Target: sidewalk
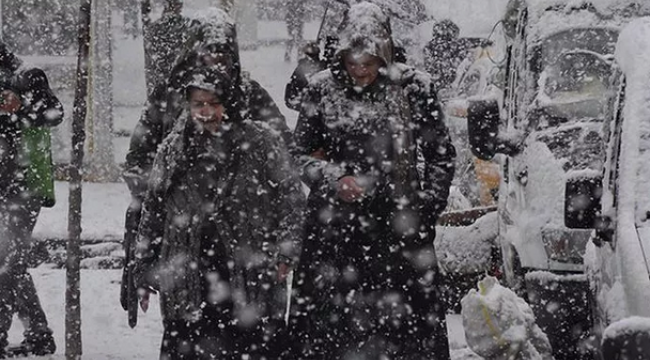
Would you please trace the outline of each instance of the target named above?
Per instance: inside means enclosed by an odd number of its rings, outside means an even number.
[[[82,240],[103,241],[121,241],[123,237],[124,216],[126,209],[130,202],[130,196],[126,183],[82,183]],[[34,238],[42,240],[60,240],[68,238],[68,207],[69,185],[65,182],[57,182],[55,186],[56,198],[56,205],[52,208],[43,208],[40,215],[33,234]]]

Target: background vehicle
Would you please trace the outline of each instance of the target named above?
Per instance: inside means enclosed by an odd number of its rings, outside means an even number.
[[[590,359],[591,345],[589,339],[591,324],[587,303],[588,285],[584,274],[583,257],[593,224],[587,222],[586,210],[600,199],[583,196],[589,191],[594,194],[600,183],[605,156],[604,128],[614,107],[617,84],[612,58],[620,27],[634,18],[650,11],[646,2],[630,0],[588,1],[512,0],[507,10],[503,25],[511,42],[507,52],[507,80],[503,100],[503,117],[496,100],[486,99],[469,102],[468,121],[471,148],[478,157],[489,160],[497,153],[504,154],[498,206],[498,237],[505,280],[508,285],[528,298],[540,326],[549,336],[556,360]]]
[[[623,73],[620,78],[615,107],[608,133],[607,153],[602,186],[602,215],[591,219],[597,226],[588,245],[585,260],[586,272],[589,278],[596,336],[602,339],[604,329],[606,344],[601,359],[614,359],[623,352],[631,359],[650,359],[650,257],[650,189],[647,184],[650,179],[650,70],[650,17],[633,21],[619,36],[616,51],[616,61]],[[587,213],[594,214],[601,209],[595,209]]]

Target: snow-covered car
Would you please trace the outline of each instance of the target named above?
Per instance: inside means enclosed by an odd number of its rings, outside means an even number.
[[[650,189],[647,184],[650,179],[650,17],[633,21],[621,32],[616,49],[616,61],[622,73],[618,85],[616,103],[608,133],[607,153],[602,186],[602,213],[598,207],[587,213],[600,215],[591,218],[598,225],[588,244],[585,259],[586,271],[590,284],[595,334],[605,341],[601,359],[614,359],[623,354],[633,359],[650,357],[650,259]]]
[[[605,129],[615,105],[617,84],[613,55],[620,28],[636,17],[650,13],[650,2],[634,0],[563,0],[511,0],[503,24],[511,40],[507,54],[507,77],[503,100],[504,113],[500,112],[498,99],[491,96],[469,102],[468,121],[471,149],[478,158],[491,159],[498,153],[502,153],[502,174],[498,204],[498,224],[502,266],[506,283],[529,300],[541,327],[549,337],[554,350],[555,359],[590,359],[589,341],[591,324],[587,301],[588,285],[584,271],[583,255],[594,224],[586,221],[590,204],[599,204],[599,198],[583,196],[588,190],[595,194],[600,185],[605,156]]]

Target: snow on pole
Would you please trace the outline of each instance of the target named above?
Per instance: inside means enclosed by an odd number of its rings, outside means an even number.
[[[80,278],[80,264],[81,212],[82,193],[81,174],[83,162],[85,135],[85,123],[87,108],[89,53],[90,49],[90,32],[92,0],[80,0],[78,31],[78,44],[76,82],[72,129],[72,147],[69,171],[70,182],[68,222],[68,236],[66,268],[66,281],[65,348],[66,360],[81,360],[82,349],[81,324],[80,290],[79,286]]]
[[[118,170],[114,160],[113,151],[113,110],[112,85],[113,77],[112,54],[111,7],[112,0],[105,0],[92,3],[89,80],[90,84],[89,91],[88,118],[86,124],[86,130],[88,137],[86,144],[88,172],[90,179],[102,181],[115,179],[118,175]]]

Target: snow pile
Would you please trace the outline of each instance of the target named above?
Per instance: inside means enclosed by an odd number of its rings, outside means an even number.
[[[480,273],[489,270],[491,263],[491,251],[493,246],[495,246],[495,240],[498,232],[497,225],[497,212],[491,212],[480,218],[472,225],[464,227],[437,227],[437,231],[438,235],[435,241],[436,254],[440,268],[444,273],[458,273],[465,274]]]
[[[488,360],[552,360],[551,349],[548,338],[536,324],[532,310],[528,304],[511,290],[500,285],[494,277],[487,277],[478,283],[479,290],[473,289],[462,299],[462,314],[467,342],[471,349]]]
[[[627,334],[641,333],[645,332],[650,334],[650,319],[643,317],[631,317],[626,319],[619,321],[611,325],[604,331],[603,335],[603,339],[615,339]]]
[[[597,307],[593,310],[597,312],[596,316],[608,324],[619,320],[625,318],[629,311],[627,307],[627,301],[623,287],[620,278],[610,276],[618,273],[614,252],[610,246],[597,247],[590,241],[587,245],[584,260],[586,272],[590,285],[590,291],[595,294]]]

